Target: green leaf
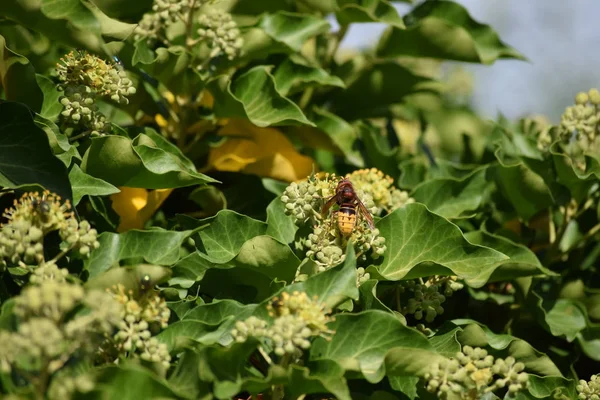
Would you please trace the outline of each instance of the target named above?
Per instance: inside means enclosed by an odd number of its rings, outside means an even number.
[[[505,350],[518,361],[523,362],[529,371],[542,375],[558,376],[562,377],[560,370],[547,355],[537,350],[528,343],[523,340],[507,334],[497,334],[493,332],[486,326],[476,321],[467,319],[453,320],[452,323],[462,328],[461,331],[457,331],[457,338],[462,345],[469,345],[475,347],[482,347],[489,346],[497,350]]]
[[[214,263],[225,263],[231,260],[238,255],[242,247],[248,240],[260,235],[265,235],[268,224],[237,213],[230,210],[221,210],[211,222],[209,226],[201,230],[199,234],[202,244],[203,255],[206,259]]]
[[[39,113],[42,117],[51,121],[55,121],[64,108],[60,102],[59,99],[62,94],[57,88],[55,83],[48,78],[42,75],[36,74],[36,81],[43,94],[43,102]]]
[[[292,218],[288,215],[285,214],[285,205],[278,196],[269,205],[267,208],[267,221],[266,219],[267,227],[266,234],[274,238],[283,243],[290,243],[294,241],[295,235],[298,228],[293,222]]]
[[[404,29],[405,25],[392,3],[385,0],[337,0],[339,9],[336,13],[336,17],[340,25],[348,25],[351,23],[362,23],[377,22],[384,23],[399,29]]]
[[[151,286],[163,283],[171,276],[171,269],[155,265],[145,264],[138,264],[133,266],[129,265],[124,267],[115,267],[93,277],[84,284],[87,289],[94,289],[105,290],[113,288],[115,285],[120,284],[124,286],[126,290],[131,291],[137,296],[142,288],[142,281],[149,277]]]
[[[123,22],[117,19],[114,19],[105,14],[97,5],[87,0],[83,0],[82,2],[95,18],[100,27],[100,30],[104,36],[114,38],[120,40],[127,40],[133,33],[138,24],[132,24]]]
[[[485,284],[500,262],[509,259],[506,255],[490,248],[471,244],[464,237],[458,227],[442,217],[432,213],[424,206],[418,203],[414,203],[398,209],[383,218],[376,224],[382,236],[386,238],[387,249],[383,256],[383,261],[376,271],[369,267],[369,272],[377,273],[389,280],[399,280],[407,276],[429,276],[433,274],[441,274],[448,275],[447,269],[432,266],[428,266],[426,271],[412,271],[419,263],[430,262],[438,264],[451,270],[453,274],[465,280],[470,286],[479,287]]]
[[[318,361],[310,362],[303,366],[296,365],[292,364],[286,369],[276,365],[269,369],[269,373],[264,379],[256,378],[249,378],[243,383],[243,388],[253,394],[258,394],[267,391],[275,384],[284,385],[286,398],[298,398],[304,395],[316,394],[321,396],[325,393],[330,393],[340,400],[348,400],[352,399],[344,375],[344,369],[336,362],[329,360],[320,360]]]
[[[509,201],[513,206],[519,215],[526,221],[542,210],[546,209],[554,203],[551,193],[543,178],[521,163],[513,167],[507,167],[497,166],[494,170],[495,180],[500,191]]]
[[[134,258],[142,258],[149,263],[159,265],[171,265],[176,263],[180,256],[180,249],[183,243],[190,235],[192,231],[168,231],[156,228],[148,231],[132,230],[120,234],[105,232],[97,236],[101,246],[92,252],[91,257],[84,263],[92,278],[114,266],[118,265],[119,261]]]
[[[195,280],[201,279],[200,285],[204,293],[216,298],[231,298],[242,301],[251,302],[259,302],[273,295],[286,282],[292,282],[300,262],[288,246],[277,241],[269,236],[257,236],[244,243],[234,259],[223,264],[215,264],[204,259],[203,255],[186,260],[186,275],[191,283],[192,274],[197,273]],[[177,268],[176,272],[179,272],[179,262]]]
[[[233,341],[229,333],[233,328],[236,321],[245,319],[253,314],[257,306],[255,305],[245,305],[232,300],[216,300],[211,303],[199,305],[186,313],[182,320],[171,324],[157,336],[161,342],[167,344],[170,350],[176,349],[182,347],[192,341],[208,345],[219,343],[226,344]]]
[[[276,69],[273,76],[277,89],[282,96],[286,96],[292,93],[296,93],[310,86],[322,87],[323,86],[335,86],[345,88],[344,82],[340,78],[331,75],[325,70],[311,64],[299,56],[292,55],[280,64]]]
[[[69,174],[69,179],[71,183],[73,191],[73,205],[76,206],[84,196],[105,196],[120,192],[120,190],[114,186],[100,179],[91,176],[83,172],[77,164],[74,164]]]
[[[34,112],[39,112],[42,107],[43,96],[36,80],[35,70],[27,58],[16,53],[8,48],[4,37],[0,34],[0,88],[3,88],[5,100],[22,103],[26,105]]]
[[[65,19],[55,19],[48,17],[40,7],[41,1],[36,1],[38,7],[32,7],[30,0],[15,0],[13,1],[4,1],[0,2],[0,14],[9,19],[29,29],[41,33],[53,41],[59,43],[67,45],[74,48],[84,48],[96,53],[100,54],[104,52],[104,43],[97,29],[79,28],[76,24],[86,25],[86,23],[95,24],[88,17],[87,12],[77,5],[66,12],[76,12],[80,11],[87,16],[84,20],[73,23],[69,20]],[[50,7],[50,14],[53,14],[55,6],[49,3],[55,2],[58,10],[64,5],[68,6],[73,4],[73,0],[68,0],[62,3],[55,0],[46,1],[46,7]]]
[[[337,146],[345,157],[347,162],[358,167],[364,167],[364,162],[358,150],[354,146],[358,136],[354,127],[343,119],[336,115],[318,107],[313,107],[310,117],[320,131],[324,132],[335,146]]]
[[[494,235],[484,231],[472,231],[465,233],[464,237],[471,243],[494,249],[501,252],[510,258],[510,259],[501,261],[489,280],[493,282],[511,280],[523,276],[539,275],[544,274],[550,276],[557,276],[558,274],[546,268],[542,265],[537,257],[530,249],[523,245],[515,243],[508,239],[500,236]]]
[[[139,134],[133,141],[125,137],[119,136],[107,136],[91,139],[91,145],[84,155],[82,169],[86,173],[116,186],[123,186],[153,189],[175,188],[207,183],[217,181],[207,176],[197,172],[192,167],[191,161],[185,159],[167,143],[165,139],[154,135]]]
[[[331,95],[332,107],[332,112],[348,120],[353,120],[362,118],[386,115],[388,107],[393,104],[402,102],[407,95],[427,91],[436,91],[437,84],[426,77],[416,75],[409,69],[395,61],[384,60],[382,61],[375,61],[360,70],[351,82],[346,81],[347,90],[337,90]]]
[[[99,371],[99,376],[95,379],[97,380],[95,392],[101,393],[101,398],[118,398],[123,400],[146,399],[157,399],[176,398],[177,394],[169,386],[167,382],[158,378],[147,369],[132,363],[116,366],[115,365],[103,367]]]
[[[305,116],[296,104],[279,93],[273,77],[265,66],[256,66],[238,77],[233,82],[226,77],[220,77],[209,83],[208,87],[215,100],[214,112],[217,117],[222,118],[236,117],[249,119],[256,126],[263,127],[274,125],[292,125],[301,124],[315,126]]]
[[[72,199],[72,191],[65,165],[53,155],[45,132],[35,125],[32,114],[26,106],[18,103],[6,102],[0,104],[0,152],[2,156],[0,163],[0,186],[8,188],[16,188],[21,186],[38,184],[59,195],[64,199]]]
[[[413,350],[432,351],[432,347],[424,336],[417,331],[407,327],[391,314],[376,310],[370,310],[356,314],[344,314],[338,315],[333,323],[329,324],[329,328],[337,332],[331,340],[316,339],[311,348],[310,355],[310,360],[332,360],[338,362],[345,370],[361,372],[367,381],[374,383],[378,382],[385,376],[387,367],[387,356],[390,351],[395,351],[395,357],[405,349],[409,351]],[[422,362],[413,359],[413,363]]]
[[[459,218],[465,214],[479,209],[485,200],[491,183],[487,175],[488,167],[486,167],[476,170],[470,175],[462,179],[445,178],[428,180],[417,186],[411,194],[412,197],[419,202],[424,203],[432,211],[446,218]]]
[[[52,19],[62,19],[67,20],[76,27],[85,30],[97,33],[101,33],[100,25],[90,10],[85,6],[83,1],[79,0],[41,0],[41,10],[44,15]]]
[[[292,51],[299,52],[306,41],[312,37],[329,31],[330,27],[329,23],[324,19],[319,17],[305,14],[299,14],[282,11],[272,14],[265,14],[260,20],[257,26],[270,36],[272,40],[286,46]]]
[[[364,144],[365,151],[364,152],[365,163],[374,167],[380,170],[386,174],[394,178],[398,175],[397,148],[391,148],[385,136],[383,136],[380,129],[365,121],[360,121],[357,125],[357,129]]]
[[[511,47],[503,43],[495,32],[487,25],[476,22],[461,5],[450,1],[436,1],[434,2],[425,2],[416,7],[412,12],[403,18],[407,26],[406,30],[391,28],[383,35],[377,49],[377,56],[384,57],[411,56],[462,61],[487,64],[491,64],[498,59],[514,59],[525,60],[524,56]]]

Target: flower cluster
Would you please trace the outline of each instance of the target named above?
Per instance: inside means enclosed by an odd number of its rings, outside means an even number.
[[[334,319],[328,315],[332,312],[323,304],[318,302],[318,298],[311,299],[303,292],[294,291],[291,295],[285,292],[279,297],[274,298],[267,307],[274,320],[270,323],[254,316],[250,317],[244,321],[238,321],[231,333],[235,341],[241,343],[246,341],[248,337],[256,337],[271,346],[273,353],[279,356],[289,355],[296,358],[301,356],[303,350],[308,349],[311,344],[310,339],[318,336],[327,337],[333,333],[327,327],[327,323]]]
[[[589,381],[580,380],[576,388],[578,395],[577,399],[584,400],[600,400],[600,375],[592,375]]]
[[[583,141],[589,144],[593,143],[598,133],[600,118],[600,92],[596,89],[591,89],[588,93],[582,92],[578,93],[575,99],[575,105],[567,107],[561,118],[560,129],[560,133],[568,140],[574,133],[579,141]]]
[[[445,359],[440,362],[432,364],[424,377],[427,382],[427,390],[442,399],[451,398],[470,399],[480,398],[485,394],[507,387],[509,398],[528,387],[528,374],[524,370],[525,366],[510,356],[505,359],[495,358],[484,349],[464,346],[462,352],[458,352],[455,358]]]
[[[321,214],[325,202],[334,195],[339,179],[333,174],[324,174],[320,176],[312,176],[305,180],[298,183],[293,182],[285,190],[281,197],[287,215],[291,215],[298,226],[310,224],[314,229],[302,242],[307,251],[306,255],[317,263],[320,272],[344,261],[346,245],[349,240],[353,243],[358,256],[364,258],[366,253],[370,251],[372,258],[378,258],[386,251],[385,238],[379,236],[379,230],[370,228],[367,220],[357,207],[356,217],[352,231],[348,236],[340,231],[337,211],[332,207],[327,215]],[[360,189],[356,189],[357,196],[371,214],[376,214],[378,210],[373,201],[373,193]],[[369,185],[368,189],[373,189],[375,185]]]
[[[407,305],[402,308],[401,313],[405,315],[413,314],[416,320],[420,320],[424,317],[426,322],[431,323],[437,315],[441,315],[445,310],[441,305],[445,302],[446,298],[450,296],[456,291],[462,289],[464,285],[457,281],[457,277],[453,276],[451,277],[432,276],[424,283],[418,283],[414,280],[401,282],[400,290],[402,294],[410,292],[411,297],[408,298]],[[443,294],[439,292],[443,289]]]
[[[554,134],[555,130],[550,121],[546,117],[539,115],[535,115],[530,117],[521,119],[519,122],[519,127],[524,134],[528,136],[535,137],[537,142],[537,148],[541,151],[547,151],[555,139]]]
[[[185,39],[187,46],[204,42],[210,51],[207,60],[223,55],[231,61],[240,54],[244,42],[237,24],[229,13],[216,10],[211,10],[196,17],[195,12],[201,7],[212,3],[216,0],[154,0],[152,12],[145,14],[139,24],[134,37],[135,41],[144,40],[150,43],[160,41],[168,45],[170,41],[166,32],[169,27],[176,23],[181,23],[189,27],[197,27],[194,33],[189,29],[185,29],[187,37]],[[202,68],[203,63],[197,68]]]
[[[394,182],[392,178],[386,175],[381,171],[375,168],[365,169],[357,170],[345,176],[351,180],[356,189],[370,194],[377,209],[376,214],[380,214],[383,209],[388,213],[407,204],[415,202],[415,200],[409,196],[408,192],[400,190],[394,187]]]
[[[206,43],[211,50],[209,58],[214,58],[223,54],[231,61],[238,56],[243,45],[243,40],[236,23],[232,18],[231,14],[219,11],[215,11],[210,13],[199,16],[198,21],[200,27],[197,31],[199,38]]]
[[[151,291],[135,299],[133,290],[127,290],[121,283],[108,290],[120,306],[119,308],[120,320],[118,324],[118,331],[108,340],[104,344],[102,351],[107,357],[113,357],[113,353],[133,355],[147,361],[161,363],[165,368],[169,368],[171,358],[166,345],[158,342],[153,333],[167,327],[170,316],[170,311],[164,299],[159,296],[157,291]]]
[[[59,82],[58,89],[63,91],[64,95],[59,99],[64,108],[61,114],[71,126],[82,128],[85,134],[101,135],[109,133],[110,127],[104,115],[99,111],[96,98],[103,97],[122,104],[128,104],[128,96],[135,94],[136,90],[131,80],[127,77],[127,73],[117,64],[105,61],[98,57],[82,51],[72,51],[63,57],[56,67]]]
[[[10,264],[23,266],[30,265],[41,265],[44,261],[44,236],[53,231],[58,231],[60,237],[66,244],[68,250],[76,251],[82,256],[88,256],[91,250],[99,247],[96,230],[91,228],[90,224],[85,220],[78,222],[71,210],[69,201],[62,202],[60,197],[47,191],[41,194],[34,192],[24,194],[19,200],[15,200],[13,208],[7,209],[3,215],[9,221],[1,226],[0,235],[0,265]]]
[[[98,290],[85,291],[80,284],[67,282],[59,279],[48,279],[48,275],[43,275],[47,278],[35,284],[28,284],[14,300],[14,313],[18,320],[16,331],[0,330],[0,371],[6,373],[13,371],[24,376],[38,376],[30,383],[41,388],[46,388],[50,379],[55,380],[53,375],[60,376],[71,370],[68,363],[76,355],[78,359],[91,359],[105,335],[110,334],[118,323],[120,318],[118,304],[110,295]],[[51,394],[81,392],[86,392],[92,389],[93,383],[88,379],[70,378],[71,384],[62,388],[55,385],[49,394],[51,398],[59,398]],[[57,275],[62,277],[65,270],[58,270]]]

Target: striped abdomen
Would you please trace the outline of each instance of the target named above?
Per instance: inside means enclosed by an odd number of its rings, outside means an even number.
[[[339,211],[337,213],[337,221],[339,230],[343,236],[350,236],[354,228],[356,221],[356,208],[354,204],[350,202],[345,202],[340,205]]]

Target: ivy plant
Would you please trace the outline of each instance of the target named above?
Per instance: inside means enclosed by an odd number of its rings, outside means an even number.
[[[13,0],[0,2],[0,203],[3,210],[0,231],[0,392],[4,399],[420,399],[598,399],[600,395],[600,288],[597,277],[600,258],[600,91],[582,87],[554,126],[547,117],[485,120],[475,113],[471,100],[472,80],[459,63],[491,63],[527,59],[486,24],[474,20],[463,6],[448,0],[423,0],[403,16],[389,0],[145,0]],[[358,51],[340,47],[350,27],[375,22],[388,27],[372,47]]]

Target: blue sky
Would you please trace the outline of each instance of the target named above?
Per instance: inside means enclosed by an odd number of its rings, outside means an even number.
[[[512,0],[456,0],[468,9],[474,20],[491,25],[497,31],[504,42],[514,47],[528,57],[530,62],[502,60],[490,66],[463,64],[475,77],[474,105],[484,116],[493,118],[500,112],[510,118],[517,118],[529,113],[544,114],[555,122],[559,121],[560,115],[566,106],[571,104],[576,93],[594,87],[600,87],[600,0],[540,0],[534,1]],[[351,28],[342,47],[360,47],[374,45],[384,27],[377,24],[360,24]],[[410,9],[404,4],[396,4],[402,16]]]

